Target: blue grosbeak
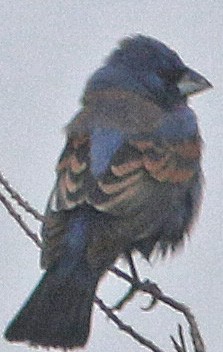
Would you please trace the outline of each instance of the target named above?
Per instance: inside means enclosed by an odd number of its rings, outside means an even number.
[[[47,271],[29,299],[6,330],[6,338],[11,341],[27,341],[32,345],[67,349],[85,345],[89,334],[91,310],[96,288],[99,280],[113,262],[124,253],[131,254],[135,249],[148,259],[154,248],[158,248],[164,255],[169,248],[173,250],[182,242],[198,210],[202,185],[202,174],[200,162],[202,143],[195,114],[187,104],[188,96],[211,87],[210,83],[203,77],[185,65],[177,54],[162,43],[152,38],[138,35],[133,37],[124,39],[108,58],[104,66],[94,73],[87,84],[80,111],[67,126],[67,142],[57,166],[57,180],[50,197],[46,212],[49,221],[44,224],[42,232],[43,246],[41,265]]]

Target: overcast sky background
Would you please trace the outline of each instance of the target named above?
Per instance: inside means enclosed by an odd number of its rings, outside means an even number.
[[[197,113],[205,144],[203,163],[206,181],[202,213],[190,239],[186,244],[184,250],[171,259],[156,261],[151,267],[138,256],[137,263],[143,277],[149,277],[158,283],[164,292],[189,305],[197,317],[208,351],[222,352],[223,338],[223,289],[222,188],[223,152],[222,105],[223,87],[222,83],[223,41],[223,4],[222,0],[209,1],[205,0],[183,1],[121,0],[75,1],[61,0],[0,1],[1,30],[0,35],[0,105],[1,113],[0,146],[1,150],[0,159],[1,170],[17,190],[42,213],[54,180],[54,166],[64,143],[63,127],[79,107],[79,102],[86,80],[93,71],[100,66],[105,57],[123,36],[138,32],[156,37],[174,48],[189,65],[203,74],[213,83],[215,89],[192,99],[190,103]],[[1,332],[36,284],[41,274],[38,264],[39,257],[37,248],[23,233],[1,206],[0,211],[1,237],[0,278],[1,282],[0,299],[1,303],[0,326]],[[173,351],[168,335],[175,334],[177,322],[184,322],[180,315],[161,304],[149,313],[141,312],[140,307],[148,303],[148,298],[139,293],[136,299],[130,303],[120,315],[123,320],[154,341],[166,351]],[[91,352],[106,351],[111,352],[125,351],[133,352],[146,350],[120,331],[96,307],[93,317],[92,331],[86,351]],[[100,284],[99,294],[109,304],[113,304],[127,288],[122,282],[111,276]],[[1,336],[0,350],[4,352],[26,352],[31,350],[25,345],[8,344]],[[29,220],[33,230],[39,228],[35,221]]]

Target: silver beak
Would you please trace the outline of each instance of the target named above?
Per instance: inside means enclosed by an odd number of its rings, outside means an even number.
[[[181,95],[186,96],[194,94],[213,87],[211,83],[205,78],[201,75],[195,71],[188,69],[177,84],[179,90],[181,94]]]

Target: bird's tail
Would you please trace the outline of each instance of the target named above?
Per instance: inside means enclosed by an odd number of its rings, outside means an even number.
[[[89,333],[91,311],[98,278],[92,275],[91,271],[86,267],[85,263],[80,263],[79,267],[77,267],[67,275],[63,276],[60,272],[61,268],[56,266],[51,269],[45,274],[27,302],[14,319],[9,325],[5,333],[5,337],[10,341],[25,341],[35,346],[42,346],[68,349],[77,346],[82,346],[86,343]]]

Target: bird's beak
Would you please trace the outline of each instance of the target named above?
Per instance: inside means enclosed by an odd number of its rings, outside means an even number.
[[[188,69],[177,84],[179,90],[181,94],[181,95],[186,96],[194,94],[213,87],[211,83],[205,78],[194,70]]]

